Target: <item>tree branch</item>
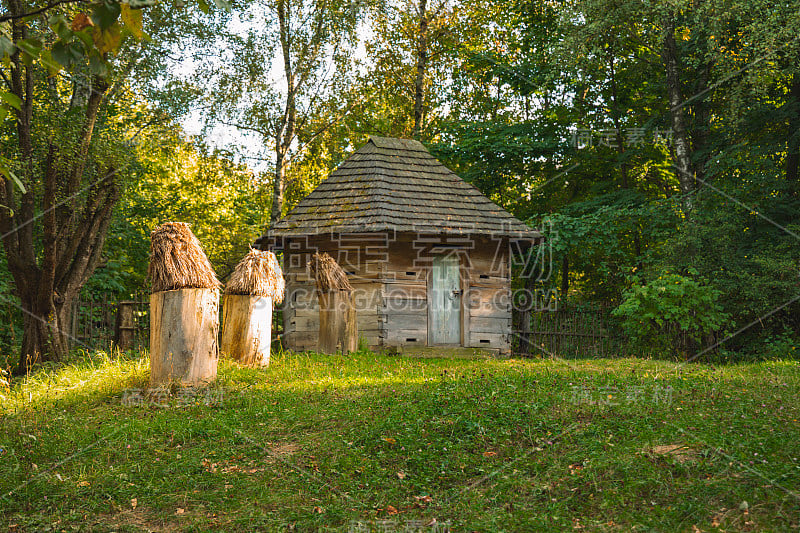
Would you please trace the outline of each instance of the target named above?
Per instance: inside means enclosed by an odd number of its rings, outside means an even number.
[[[58,0],[40,8],[29,12],[17,14],[7,12],[0,16],[0,23],[24,18],[37,15],[64,4],[77,3],[83,3],[83,0]]]

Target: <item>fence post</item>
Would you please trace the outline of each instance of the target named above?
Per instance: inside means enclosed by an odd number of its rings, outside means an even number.
[[[122,301],[118,304],[114,330],[114,344],[121,350],[130,350],[133,346],[134,334],[136,328],[134,322],[134,308],[135,302],[131,301]]]
[[[524,290],[521,301],[517,298],[518,309],[512,308],[512,312],[516,310],[518,315],[519,335],[518,353],[525,355],[531,355],[531,314],[536,304],[535,290],[537,279],[532,272],[525,278]]]

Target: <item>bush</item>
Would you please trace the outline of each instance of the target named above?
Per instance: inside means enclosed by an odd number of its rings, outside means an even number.
[[[635,285],[623,293],[623,301],[611,314],[622,319],[622,327],[634,345],[641,348],[648,347],[679,353],[687,357],[694,355],[704,346],[711,346],[730,318],[718,302],[721,292],[710,286],[689,277],[673,273],[664,272],[656,279],[644,284]],[[689,268],[689,275],[698,276],[696,271]]]

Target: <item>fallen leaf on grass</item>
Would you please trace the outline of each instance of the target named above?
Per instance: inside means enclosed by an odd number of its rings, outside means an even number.
[[[316,505],[313,509],[313,512],[317,514],[322,514],[324,511],[321,507],[317,506]]]
[[[77,483],[77,486],[81,487],[85,487],[90,486],[90,482],[86,481],[81,481]]]
[[[406,478],[406,474],[402,471],[400,471],[396,474],[399,479],[402,480]]]
[[[205,467],[205,470],[210,473],[216,473],[217,469],[218,463],[212,463],[206,459],[204,458],[201,462],[202,466]]]
[[[389,504],[386,508],[386,512],[390,515],[398,514],[398,510],[394,507],[390,505]]]
[[[486,457],[493,457],[497,455],[497,453],[495,452],[489,451],[485,451],[487,452],[483,452],[483,456]]]
[[[396,444],[396,439],[389,437],[385,437],[381,439],[390,444]]]
[[[183,508],[177,508],[175,514],[177,515],[181,515],[185,513],[185,509]]]
[[[130,501],[131,506],[134,511],[137,507],[138,503],[138,499],[136,498],[132,498]]]
[[[574,475],[580,472],[583,468],[583,466],[579,464],[572,464],[568,466],[570,475]]]

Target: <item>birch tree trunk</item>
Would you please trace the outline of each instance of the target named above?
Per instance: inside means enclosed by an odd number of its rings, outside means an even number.
[[[682,195],[687,195],[696,189],[696,182],[692,164],[692,158],[688,132],[685,103],[681,86],[679,61],[675,37],[675,22],[674,13],[670,12],[663,17],[663,46],[662,53],[666,71],[666,79],[674,148],[675,165]],[[684,201],[684,208],[688,211],[691,207],[691,201],[687,196]]]
[[[414,126],[413,135],[414,139],[420,140],[423,127],[424,111],[424,92],[425,76],[428,65],[428,23],[427,0],[419,0],[418,10],[419,22],[418,31],[417,58],[415,86],[414,113]]]

